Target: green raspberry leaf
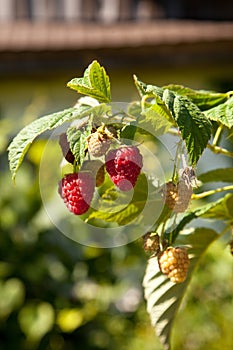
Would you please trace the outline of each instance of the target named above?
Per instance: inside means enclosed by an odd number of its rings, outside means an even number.
[[[203,111],[211,108],[223,103],[228,100],[229,93],[219,93],[211,91],[201,90],[194,90],[190,88],[179,85],[174,84],[170,84],[166,86],[163,86],[164,89],[168,89],[180,95],[185,96],[195,104],[199,107],[199,109]]]
[[[158,96],[162,97],[163,92],[163,88],[159,87],[149,84],[143,83],[145,82],[140,81],[136,75],[133,76],[135,85],[141,97],[145,96],[146,95],[150,95],[154,94],[154,96],[158,95]]]
[[[195,104],[185,97],[177,95],[174,95],[173,106],[172,105],[174,118],[178,126],[181,133],[182,137],[185,142],[190,159],[191,163],[195,165],[206,147],[209,140],[211,136],[212,125],[206,117]]]
[[[210,109],[205,112],[206,117],[223,125],[230,129],[233,125],[233,96],[232,96],[225,102],[217,106]]]
[[[88,136],[91,134],[92,128],[92,117],[88,119],[88,120],[84,125],[79,128],[72,126],[67,129],[67,139],[69,143],[70,147],[70,149],[75,158],[77,164],[81,166],[84,160],[86,153],[88,144],[87,141]]]
[[[151,182],[144,174],[140,174],[133,190],[133,196],[131,191],[127,192],[120,191],[115,187],[107,188],[102,195],[100,201],[98,198],[98,210],[92,212],[89,216],[88,220],[95,219],[99,219],[108,222],[113,222],[119,225],[126,225],[130,223],[143,226],[150,222],[153,217],[156,221],[156,216],[160,215],[163,204],[160,193],[154,193],[155,188]]]
[[[157,97],[150,102],[146,102],[140,118],[138,118],[138,125],[143,129],[147,129],[145,130],[151,131],[151,126],[153,129],[153,134],[160,135],[161,135],[167,132],[175,123],[172,117],[171,113],[165,104],[159,96],[155,96]]]
[[[219,169],[214,169],[202,174],[198,175],[198,180],[199,180],[204,183],[211,182],[233,182],[233,168],[217,168]]]
[[[200,215],[201,217],[206,218],[222,220],[232,222],[233,216],[233,193],[228,193],[222,198],[216,202],[215,202],[213,206],[209,208],[209,210]]]
[[[80,165],[81,161],[80,159],[85,157],[82,155],[81,148],[81,139],[82,131],[78,129],[75,127],[69,127],[66,133],[67,135],[67,139],[69,143],[71,151],[74,156],[76,163]]]
[[[134,78],[137,89],[142,97],[147,95],[148,98],[154,96],[157,100],[162,101],[165,105],[165,107],[159,102],[160,113],[159,115],[164,117],[166,121],[170,120],[170,116],[172,116],[181,133],[181,135],[186,145],[191,164],[195,165],[206,147],[211,135],[212,124],[201,110],[188,98],[170,90],[151,85],[148,85],[142,82],[135,76]],[[156,119],[156,113],[152,118],[152,111],[149,111],[149,116],[151,120]],[[166,112],[165,114],[161,112]],[[157,105],[156,108],[158,110]]]
[[[36,120],[26,126],[18,133],[10,144],[8,148],[9,154],[8,153],[9,165],[12,176],[13,181],[14,180],[17,172],[24,159],[25,156],[30,146],[35,139],[37,137],[46,131],[54,129],[58,127],[67,122],[70,122],[76,119],[80,119],[92,113],[95,113],[95,110],[99,110],[101,105],[96,106],[92,107],[85,105],[81,105],[77,108],[73,108],[67,109],[63,111],[47,115]]]
[[[191,256],[188,277],[183,283],[177,284],[172,283],[167,277],[160,272],[156,256],[149,259],[143,282],[145,294],[145,298],[147,302],[147,310],[150,316],[152,325],[154,328],[157,335],[164,346],[165,350],[170,350],[171,333],[174,320],[191,279],[192,273],[199,263],[202,256],[211,243],[215,241],[218,237],[217,231],[207,228],[199,228],[195,229],[191,229],[188,234],[181,234],[178,238],[176,243],[179,245],[186,245],[189,247],[188,252]]]
[[[141,174],[138,178],[136,185],[134,189],[134,193],[132,199],[129,201],[131,194],[130,192],[117,191],[112,188],[110,193],[108,188],[107,193],[102,195],[102,198],[98,204],[98,211],[93,211],[90,215],[88,219],[89,220],[94,218],[103,220],[109,222],[115,222],[120,225],[124,225],[129,223],[138,218],[146,203],[148,194],[148,187],[147,180],[145,175]],[[110,196],[112,200],[106,200]]]
[[[232,221],[233,215],[233,194],[228,194],[214,202],[209,203],[191,212],[186,213],[178,224],[175,229],[171,227],[166,230],[164,237],[166,239],[173,244],[176,240],[179,234],[185,227],[188,224],[193,220],[199,218],[204,218],[217,219],[225,221]]]
[[[93,61],[84,72],[84,76],[81,78],[75,78],[68,82],[67,86],[81,94],[84,94],[96,99],[100,102],[105,102],[107,103],[111,101],[111,97],[110,84],[109,78],[104,68],[100,66],[100,65],[97,61]]]

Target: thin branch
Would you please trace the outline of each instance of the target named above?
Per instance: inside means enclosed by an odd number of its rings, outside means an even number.
[[[207,146],[210,150],[216,154],[222,154],[226,156],[231,157],[233,158],[233,152],[231,152],[228,150],[221,147],[210,144],[207,145]]]
[[[214,136],[213,143],[212,141],[212,146],[217,146],[217,144],[219,140],[221,133],[223,129],[223,125],[221,124],[220,124],[216,131],[216,132]]]
[[[228,185],[230,186],[226,186],[219,188],[215,189],[200,193],[201,194],[194,194],[192,195],[192,199],[201,199],[208,196],[221,192],[226,191],[233,190],[233,185]]]

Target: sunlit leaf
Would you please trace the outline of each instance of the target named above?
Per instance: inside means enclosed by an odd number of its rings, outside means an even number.
[[[15,137],[11,143],[8,148],[9,152],[8,156],[9,160],[9,164],[12,175],[12,179],[14,180],[17,172],[30,146],[35,139],[37,137],[46,131],[54,129],[58,127],[67,122],[70,122],[76,119],[79,119],[84,117],[99,110],[100,106],[91,107],[86,105],[82,105],[77,108],[73,108],[67,109],[63,111],[48,115],[37,119],[28,125],[23,128]]]
[[[195,165],[206,147],[209,140],[211,136],[211,131],[212,125],[208,119],[202,111],[189,99],[185,96],[179,95],[179,94],[168,89],[164,89],[156,86],[146,84],[142,82],[136,77],[134,77],[136,86],[139,92],[142,96],[148,95],[148,97],[152,97],[153,95],[159,99],[161,99],[170,113],[166,115],[168,116],[171,114],[175,122],[181,133],[181,135],[186,145],[190,160],[193,165]]]
[[[160,135],[165,133],[175,124],[171,114],[169,110],[166,106],[164,102],[157,96],[156,100],[151,102],[152,103],[147,103],[147,106],[143,111],[140,118],[138,118],[138,123],[139,127],[144,128],[151,131],[154,134]]]
[[[231,128],[233,125],[233,97],[231,97],[225,102],[221,104],[206,111],[205,114],[210,120],[216,121],[229,128]]]
[[[110,83],[109,78],[104,68],[100,66],[100,65],[97,61],[93,61],[84,72],[84,76],[81,78],[75,78],[68,82],[67,86],[75,90],[79,93],[84,94],[96,99],[100,102],[110,102],[111,100]]]
[[[166,86],[163,86],[164,89],[168,89],[180,95],[185,96],[187,97],[203,111],[209,109],[218,105],[225,102],[228,98],[228,93],[219,93],[211,91],[201,90],[196,90],[180,85],[172,84],[170,84]]]
[[[160,87],[154,86],[156,85],[147,84],[143,82],[135,75],[133,76],[135,85],[141,97],[142,97],[145,95],[157,95],[161,97],[163,97],[162,96],[164,89]]]
[[[198,229],[193,229],[187,234],[180,235],[176,242],[177,245],[187,245],[189,248],[188,252],[190,257],[190,264],[188,276],[184,283],[175,284],[169,280],[166,276],[161,273],[159,269],[157,258],[156,257],[148,259],[148,264],[144,278],[143,284],[145,291],[145,296],[147,303],[147,310],[150,316],[152,324],[158,337],[166,350],[170,350],[171,348],[170,344],[172,327],[175,317],[189,284],[193,271],[198,264],[201,257],[209,246],[219,235],[214,230],[206,228],[196,228]]]

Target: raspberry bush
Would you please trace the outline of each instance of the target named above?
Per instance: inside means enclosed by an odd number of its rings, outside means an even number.
[[[9,146],[9,162],[13,180],[32,142],[46,131],[63,128],[57,141],[60,145],[62,163],[57,165],[61,175],[51,185],[57,189],[57,201],[62,202],[64,211],[68,211],[70,219],[82,220],[89,225],[107,228],[125,227],[139,230],[143,238],[142,245],[149,257],[143,284],[148,311],[153,326],[165,349],[171,349],[171,335],[173,320],[200,259],[212,242],[222,237],[229,242],[229,249],[232,253],[233,201],[233,168],[215,168],[203,174],[199,163],[206,149],[216,155],[216,165],[218,157],[233,158],[232,146],[233,114],[233,92],[222,93],[191,89],[183,86],[173,84],[161,87],[145,83],[134,76],[134,82],[139,94],[139,99],[127,104],[126,108],[112,102],[109,78],[105,70],[97,61],[93,61],[85,71],[83,77],[72,79],[67,86],[86,96],[79,99],[75,106],[38,119],[20,131]],[[145,151],[152,144],[157,146],[159,141],[165,134],[171,141],[169,145],[171,154],[171,166],[167,165],[160,153]],[[150,169],[158,158],[164,170],[164,177],[161,182]],[[212,220],[215,225],[204,224],[204,219]],[[207,198],[207,204],[201,200]]]

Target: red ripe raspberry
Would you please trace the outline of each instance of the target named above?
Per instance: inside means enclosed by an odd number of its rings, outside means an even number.
[[[95,184],[94,180],[90,172],[80,172],[78,173],[74,173],[68,174],[59,182],[59,186],[58,191],[63,200],[70,212],[76,215],[81,215],[85,213],[89,209],[91,201],[93,196]]]
[[[135,186],[137,179],[142,167],[142,156],[139,151],[137,147],[133,146],[123,146],[118,149],[114,149],[109,151],[106,157],[106,169],[111,179],[115,185],[123,191],[129,191]]]

